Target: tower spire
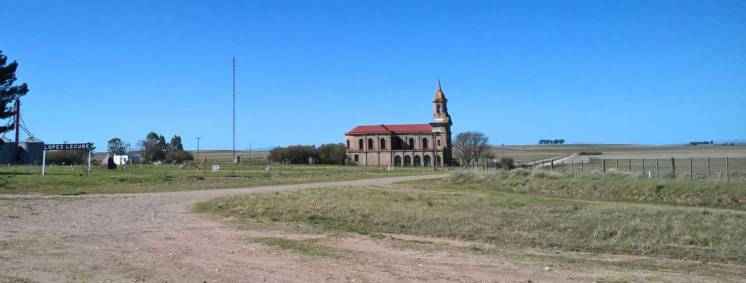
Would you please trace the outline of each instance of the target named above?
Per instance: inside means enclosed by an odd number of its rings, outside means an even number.
[[[443,102],[447,101],[443,92],[440,79],[438,79],[438,84],[434,99],[434,102]]]

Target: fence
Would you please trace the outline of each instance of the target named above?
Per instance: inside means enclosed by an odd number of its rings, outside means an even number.
[[[746,158],[734,158],[722,157],[714,158],[706,157],[704,158],[678,158],[656,159],[591,159],[587,161],[570,159],[569,161],[551,161],[548,166],[542,166],[545,170],[557,171],[568,174],[602,174],[618,172],[647,177],[660,177],[693,179],[703,179],[729,181],[746,178]]]

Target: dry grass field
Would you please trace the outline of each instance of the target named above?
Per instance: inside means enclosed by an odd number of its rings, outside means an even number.
[[[282,229],[292,236],[256,237],[252,241],[317,260],[337,262],[360,256],[333,244],[340,238],[363,235],[384,246],[418,251],[420,257],[428,258],[448,249],[453,257],[466,260],[471,253],[487,259],[508,257],[508,261],[529,264],[542,263],[571,281],[621,282],[638,281],[670,282],[741,281],[746,268],[746,182],[728,184],[668,179],[644,179],[622,176],[563,176],[555,172],[519,170],[508,172],[459,172],[448,179],[415,181],[386,187],[357,187],[234,196],[198,203],[194,210],[239,221],[239,227],[251,231]],[[522,280],[532,280],[531,274]]]

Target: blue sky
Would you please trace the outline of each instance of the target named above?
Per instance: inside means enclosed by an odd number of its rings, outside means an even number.
[[[102,149],[110,137],[119,137],[134,144],[152,130],[167,136],[180,133],[189,149],[195,147],[194,136],[203,136],[202,148],[223,149],[231,148],[231,57],[237,57],[237,148],[342,142],[344,132],[358,124],[421,123],[431,120],[431,103],[437,78],[441,77],[456,131],[476,130],[486,133],[494,144],[533,144],[542,138],[563,138],[570,142],[667,144],[701,140],[746,139],[746,1],[278,1],[63,1],[5,0],[0,5],[0,50],[19,63],[18,81],[28,83],[31,90],[23,100],[23,118],[33,134],[49,143],[93,141]]]

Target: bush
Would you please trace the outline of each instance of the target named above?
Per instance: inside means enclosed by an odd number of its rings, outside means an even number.
[[[289,161],[294,164],[307,164],[310,157],[315,160],[319,160],[319,153],[314,145],[294,145],[296,146],[280,147],[276,147],[271,150],[268,159],[276,162],[280,162]]]
[[[505,158],[505,157],[501,159],[499,167],[505,170],[511,170],[515,168],[516,168],[514,161],[514,159],[510,158]]]
[[[194,158],[192,154],[186,151],[182,150],[172,150],[174,151],[170,151],[166,154],[165,161],[167,162],[171,162],[182,163],[186,161],[190,161],[195,159]]]
[[[346,148],[344,144],[340,143],[336,144],[322,144],[318,149],[318,155],[322,164],[329,164],[344,165],[346,157]]]
[[[65,165],[76,164],[84,164],[87,162],[87,158],[88,152],[85,150],[64,150],[60,151],[49,151],[46,156],[46,163],[49,164]]]

